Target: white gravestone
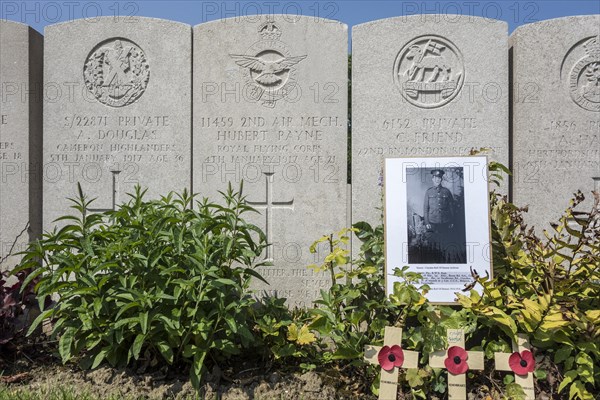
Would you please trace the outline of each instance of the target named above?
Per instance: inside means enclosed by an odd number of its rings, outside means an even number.
[[[352,92],[352,182],[353,222],[366,221],[372,224],[381,224],[381,189],[383,162],[385,157],[450,156],[467,156],[472,148],[492,148],[491,159],[508,164],[508,81],[507,24],[500,21],[469,16],[449,15],[417,15],[378,20],[353,27]]]
[[[271,285],[256,285],[267,294],[287,298],[290,306],[306,306],[331,284],[327,274],[306,269],[325,255],[310,254],[309,245],[323,235],[343,228],[346,222],[347,108],[347,26],[335,21],[292,15],[263,15],[250,19],[226,19],[198,25],[194,30],[194,191],[213,198],[230,183],[237,189],[243,179],[246,198],[261,214],[250,219],[264,230],[271,245],[262,257],[274,265],[259,270]]]
[[[78,181],[86,194],[97,199],[92,205],[93,211],[111,210],[126,200],[136,184],[148,189],[148,198],[191,187],[191,27],[181,23],[149,18],[123,19],[101,18],[92,20],[80,20],[46,27],[45,69],[44,158],[44,229],[51,229],[56,218],[70,212],[67,197],[74,197]]]
[[[513,201],[520,206],[530,205],[525,222],[535,225],[538,235],[545,229],[550,229],[549,222],[555,222],[569,205],[569,200],[576,191],[581,189],[587,200],[580,208],[588,211],[592,203],[591,190],[600,191],[600,15],[592,15],[548,20],[519,27],[510,38],[512,63],[513,95],[512,141],[513,145],[512,167],[514,171],[512,190]]]

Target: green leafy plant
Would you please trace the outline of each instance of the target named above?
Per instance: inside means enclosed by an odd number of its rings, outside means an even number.
[[[544,239],[538,238],[532,229],[528,229],[523,223],[522,211],[499,196],[493,199],[492,208],[495,278],[476,277],[484,289],[482,297],[474,291],[468,296],[459,295],[459,300],[462,306],[473,311],[479,318],[479,324],[490,329],[500,328],[508,342],[518,333],[526,334],[534,346],[543,351],[544,357],[560,367],[561,378],[557,390],[560,394],[568,389],[568,399],[593,399],[600,379],[600,283],[600,193],[594,193],[594,204],[590,212],[577,211],[576,207],[585,199],[579,191],[558,223],[552,224],[553,232],[544,231]]]
[[[348,234],[358,229],[345,229],[335,234],[324,236],[311,246],[311,251],[315,253],[318,243],[328,243],[329,252],[321,266],[314,265],[310,267],[317,271],[328,271],[331,275],[332,285],[329,291],[321,290],[321,298],[314,302],[316,307],[309,311],[313,319],[309,327],[331,341],[333,345],[325,349],[322,355],[323,361],[342,360],[347,360],[355,364],[360,364],[364,345],[369,343],[373,336],[366,332],[363,325],[369,323],[369,332],[381,332],[386,325],[390,324],[387,312],[381,312],[381,308],[392,307],[391,303],[387,300],[381,283],[384,274],[374,265],[369,263],[350,265],[349,251],[345,247],[349,241]],[[373,240],[379,240],[373,236],[369,236]],[[372,230],[364,236],[373,234]],[[370,227],[364,226],[365,230]]]
[[[377,393],[379,368],[368,365],[362,361],[362,347],[366,344],[382,344],[384,326],[392,325],[404,328],[403,348],[421,352],[420,365],[426,365],[430,352],[445,348],[445,333],[448,328],[465,329],[467,343],[472,339],[472,350],[484,350],[488,370],[493,367],[494,352],[511,352],[511,343],[519,333],[527,334],[533,344],[538,366],[534,374],[539,382],[566,399],[592,399],[600,379],[599,339],[600,335],[600,195],[596,192],[592,212],[577,211],[576,207],[584,200],[579,192],[550,234],[541,239],[523,224],[523,211],[493,191],[490,195],[494,270],[494,279],[480,276],[473,270],[473,287],[477,282],[483,289],[482,295],[467,287],[466,294],[456,294],[462,307],[434,306],[424,299],[428,287],[420,284],[421,276],[401,267],[394,273],[403,279],[395,284],[388,298],[385,293],[383,226],[374,227],[364,222],[356,223],[351,230],[361,242],[361,253],[350,265],[348,251],[344,249],[350,229],[325,236],[315,243],[328,243],[330,250],[322,265],[312,267],[331,272],[333,284],[330,290],[321,292],[321,297],[309,312],[312,316],[311,329],[318,333],[319,343],[326,350],[316,362],[320,364],[346,363],[363,368],[365,379],[373,383],[372,390]],[[427,367],[400,373],[400,386],[415,398],[425,399],[447,392],[445,372]],[[510,374],[487,374],[473,371],[471,378],[481,383],[480,390],[495,398],[522,399],[525,393]],[[490,180],[498,185],[509,172],[502,164],[490,163]]]
[[[78,198],[71,199],[76,215],[58,218],[65,226],[47,234],[27,250],[17,271],[33,270],[23,285],[37,279],[36,292],[43,311],[30,328],[30,333],[44,320],[50,318],[54,321],[53,334],[60,337],[58,349],[64,363],[77,356],[84,367],[96,367],[105,360],[115,367],[137,361],[152,365],[162,359],[169,364],[188,363],[193,384],[198,387],[207,357],[217,360],[233,356],[256,344],[253,333],[252,308],[256,302],[247,291],[251,278],[263,279],[253,268],[262,265],[257,259],[266,246],[265,236],[261,230],[245,221],[242,216],[255,211],[246,204],[240,191],[235,193],[230,186],[223,195],[223,205],[200,200],[193,209],[194,197],[185,191],[181,195],[172,193],[158,200],[144,201],[144,191],[137,187],[129,202],[114,211],[97,214],[88,212],[92,201],[83,194],[80,186]],[[54,308],[44,309],[43,301],[48,295],[59,299]]]
[[[433,305],[426,300],[427,286],[422,284],[422,277],[400,265],[394,271],[400,282],[394,283],[392,293],[386,296],[383,225],[374,227],[363,222],[321,238],[310,247],[314,253],[321,244],[329,249],[321,264],[309,267],[330,274],[332,287],[322,291],[313,308],[289,310],[284,299],[269,297],[254,300],[248,288],[251,278],[262,279],[254,269],[266,244],[264,234],[241,217],[252,211],[239,192],[229,189],[224,195],[224,206],[203,201],[192,208],[193,196],[171,194],[156,201],[143,201],[144,193],[138,188],[128,203],[109,213],[89,214],[90,201],[82,193],[72,202],[77,215],[60,218],[66,224],[30,246],[15,274],[22,277],[19,288],[35,286],[42,313],[33,323],[30,333],[46,318],[54,321],[53,334],[60,337],[59,351],[64,361],[77,357],[84,366],[95,367],[105,360],[114,366],[135,363],[151,364],[163,359],[170,364],[189,363],[191,380],[197,387],[206,364],[245,354],[259,355],[262,361],[310,370],[324,368],[358,372],[352,374],[377,393],[379,368],[362,361],[365,344],[382,345],[385,325],[404,328],[403,348],[421,352],[420,369],[400,372],[400,389],[417,400],[443,396],[447,389],[446,372],[426,366],[430,352],[446,348],[446,329],[464,328],[469,349],[484,351],[487,362],[486,372],[469,371],[469,382],[479,383],[479,393],[494,398],[523,399],[524,393],[510,373],[492,372],[494,352],[509,352],[517,334],[527,334],[536,357],[536,388],[545,387],[562,399],[592,399],[600,381],[600,195],[595,193],[593,210],[586,212],[577,210],[584,197],[579,192],[563,216],[542,239],[524,225],[523,211],[496,193],[490,193],[494,279],[472,272],[474,284],[482,285],[482,294],[468,288],[458,296],[460,307]],[[490,179],[498,184],[508,170],[500,164],[490,163]],[[358,257],[351,261],[348,245],[351,233],[361,242]],[[59,301],[50,309],[44,301],[52,296]]]
[[[394,274],[402,279],[394,284],[393,293],[388,297],[385,292],[383,225],[373,228],[367,223],[361,222],[354,225],[352,229],[344,229],[337,233],[324,236],[310,247],[315,252],[317,244],[326,243],[330,253],[325,257],[322,265],[310,267],[319,271],[329,271],[332,277],[333,284],[329,291],[323,290],[313,309],[308,310],[312,320],[309,327],[317,333],[320,340],[317,344],[321,349],[314,362],[321,365],[335,363],[361,368],[366,381],[376,381],[372,388],[374,392],[378,391],[377,375],[381,369],[363,362],[364,345],[382,345],[385,326],[395,326],[404,328],[405,348],[420,351],[422,362],[426,364],[430,352],[443,348],[447,328],[469,327],[468,335],[475,331],[473,315],[467,311],[455,312],[451,307],[435,306],[426,301],[425,295],[429,287],[419,283],[422,279],[421,275],[408,271],[406,267],[396,269]],[[438,373],[427,367],[403,375],[402,380],[416,398],[425,398],[435,391],[445,392],[445,384]],[[352,231],[362,243],[358,258],[350,264],[349,252],[345,247]]]
[[[277,362],[288,365],[294,360],[304,369],[313,369],[315,364],[311,361],[316,358],[320,347],[314,345],[317,339],[309,330],[307,325],[308,315],[305,309],[291,309],[285,304],[286,298],[264,297],[254,309],[253,319],[255,323],[254,331],[260,343],[257,348],[270,369],[272,363]]]

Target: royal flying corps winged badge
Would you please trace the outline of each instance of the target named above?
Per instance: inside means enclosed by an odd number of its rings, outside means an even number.
[[[295,66],[307,57],[307,55],[293,56],[285,44],[279,40],[282,34],[280,27],[273,20],[268,20],[259,26],[258,32],[261,39],[255,43],[247,50],[245,55],[229,54],[241,68],[246,84],[244,91],[246,98],[259,102],[264,106],[273,109],[278,101],[287,97],[296,98],[297,87]]]

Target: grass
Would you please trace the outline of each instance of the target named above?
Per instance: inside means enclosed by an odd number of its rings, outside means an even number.
[[[9,387],[5,385],[0,385],[0,400],[146,400],[146,397],[140,396],[140,397],[117,395],[112,395],[104,396],[87,392],[82,392],[72,387],[41,388],[37,389],[33,389],[25,387]],[[208,398],[204,399],[197,396],[192,397],[187,397],[183,400],[213,400]],[[169,398],[169,400],[173,400],[176,398]]]
[[[72,387],[45,389],[32,389],[21,387],[12,388],[5,386],[0,386],[0,400],[141,400],[142,398],[127,397],[119,396],[99,397],[96,395],[89,393],[81,393],[73,388]]]
[[[82,392],[72,387],[43,388],[33,389],[21,386],[19,387],[11,387],[0,384],[0,400],[147,400],[145,396],[136,397],[132,396],[114,395],[104,396],[87,392]],[[215,397],[211,397],[189,396],[183,399],[177,397],[177,400],[219,400]],[[290,400],[282,394],[280,398],[269,398],[263,400]],[[309,400],[302,397],[294,400]],[[175,400],[175,397],[169,397],[168,400]]]

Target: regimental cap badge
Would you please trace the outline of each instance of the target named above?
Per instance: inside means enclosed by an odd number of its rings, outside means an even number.
[[[99,102],[111,107],[122,107],[133,103],[140,98],[147,88],[150,76],[150,68],[144,52],[136,43],[124,38],[112,38],[98,44],[90,53],[85,62],[83,70],[84,81],[87,89]]]
[[[572,99],[575,103],[585,110],[599,112],[600,110],[600,35],[596,35],[582,40],[572,47],[566,55],[562,64],[561,75],[565,80]]]
[[[406,44],[399,52],[395,62],[393,71],[394,81],[402,96],[410,103],[420,108],[434,108],[442,106],[453,100],[461,90],[465,77],[465,72],[462,54],[450,40],[436,35],[426,35],[415,38]]]

